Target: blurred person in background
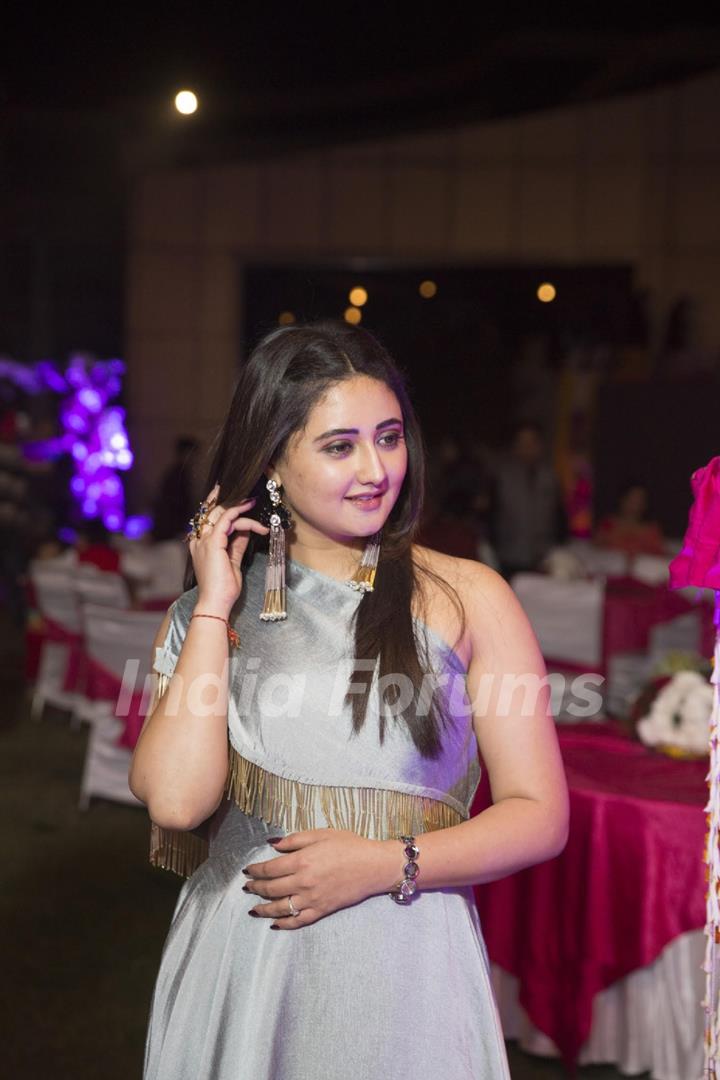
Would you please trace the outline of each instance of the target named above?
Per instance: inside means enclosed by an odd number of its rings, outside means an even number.
[[[197,502],[195,495],[192,474],[193,460],[198,448],[198,443],[193,437],[181,436],[176,441],[173,461],[164,472],[153,504],[153,539],[158,542],[186,536],[189,521],[195,510]]]
[[[490,531],[491,541],[503,576],[508,580],[516,573],[537,570],[544,558],[553,547],[567,539],[568,527],[560,484],[552,465],[546,458],[545,444],[541,426],[534,422],[522,421],[513,431],[508,453],[497,460],[493,467],[490,503]]]
[[[644,554],[657,555],[664,555],[664,537],[660,525],[655,521],[649,519],[649,493],[645,484],[638,482],[633,482],[625,486],[620,496],[615,513],[606,516],[598,522],[594,538],[597,545],[609,549],[622,551],[630,555]]]

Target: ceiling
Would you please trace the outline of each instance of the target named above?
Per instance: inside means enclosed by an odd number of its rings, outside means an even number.
[[[720,20],[707,12],[698,16],[679,8],[648,21],[646,8],[619,21],[600,6],[593,13],[553,13],[544,5],[533,18],[513,18],[506,5],[499,13],[485,7],[471,15],[424,3],[366,6],[295,4],[176,5],[149,4],[143,12],[125,4],[95,8],[89,16],[59,8],[53,21],[26,3],[4,20],[5,55],[0,66],[0,108],[5,115],[42,116],[100,114],[110,128],[139,145],[171,123],[173,94],[184,85],[197,91],[202,107],[183,132],[182,157],[189,160],[312,145],[502,116],[646,88],[720,66]]]

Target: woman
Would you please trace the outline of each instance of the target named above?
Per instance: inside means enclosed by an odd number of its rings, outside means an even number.
[[[320,323],[279,329],[262,340],[242,369],[211,469],[211,495],[194,519],[189,546],[196,583],[173,604],[158,634],[156,659],[161,695],[148,717],[134,754],[129,782],[153,820],[155,862],[189,876],[179,895],[156,982],[145,1051],[145,1080],[252,1077],[256,1080],[363,1080],[400,1072],[421,1080],[493,1080],[509,1074],[472,887],[558,854],[567,838],[567,792],[545,685],[528,701],[527,680],[541,682],[545,669],[529,624],[503,578],[475,561],[445,556],[413,543],[422,504],[424,461],[420,431],[401,376],[379,341],[360,327]],[[479,779],[478,746],[489,772],[494,805],[470,821],[469,812]],[[507,687],[523,678],[523,708]]]
[[[619,499],[616,513],[602,518],[598,524],[595,536],[595,543],[599,546],[610,549],[622,551],[631,556],[643,554],[652,555],[664,555],[664,538],[660,525],[655,521],[648,519],[649,496],[647,487],[640,483],[632,483],[626,486]]]

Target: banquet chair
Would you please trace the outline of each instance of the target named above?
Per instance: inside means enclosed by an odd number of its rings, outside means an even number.
[[[518,573],[512,578],[511,585],[531,624],[544,658],[559,666],[584,667],[591,671],[599,671],[602,666],[602,639],[604,584],[601,580],[559,580],[543,574],[531,573]]]
[[[103,571],[91,564],[81,564],[78,569],[75,585],[80,604],[95,604],[116,609],[128,609],[130,605],[130,595],[126,584],[120,573]],[[95,703],[79,688],[77,693],[74,718],[90,722],[95,711]]]
[[[654,555],[639,554],[635,556],[632,563],[631,572],[633,577],[649,585],[663,585],[668,582],[669,574],[669,561],[667,557]]]
[[[126,609],[130,607],[130,596],[126,583],[120,574],[110,571],[103,571],[91,564],[79,564],[75,581],[76,589],[80,603],[91,603],[113,608]]]
[[[90,728],[80,789],[79,807],[86,810],[93,796],[133,805],[142,805],[129,789],[127,778],[133,751],[117,743],[126,725],[123,716],[117,714],[127,708],[131,694],[146,692],[142,701],[149,701],[149,676],[151,671],[154,639],[162,619],[162,613],[118,609],[94,604],[84,604],[82,608],[86,652],[91,673],[101,672],[103,685],[102,696],[94,701],[89,717]]]
[[[78,695],[73,691],[62,689],[72,650],[72,639],[82,633],[82,626],[75,584],[76,567],[69,563],[48,565],[49,561],[35,560],[30,563],[28,570],[39,611],[48,626],[51,635],[43,641],[37,675],[35,680],[31,703],[31,717],[35,720],[41,719],[46,703],[74,713]]]
[[[627,574],[629,560],[627,554],[621,551],[599,547],[589,540],[574,539],[564,547],[579,560],[586,574],[591,577],[602,578],[613,576],[622,576]]]
[[[143,603],[160,598],[175,598],[184,591],[184,575],[187,556],[187,546],[180,540],[169,540],[148,545],[137,541],[132,547],[125,547],[121,553],[121,570],[123,575],[136,583],[137,599]]]

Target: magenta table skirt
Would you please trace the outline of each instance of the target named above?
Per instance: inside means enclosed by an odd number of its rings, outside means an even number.
[[[652,963],[668,943],[686,931],[702,928],[705,921],[704,841],[707,761],[677,761],[644,748],[606,724],[560,727],[559,737],[570,790],[571,821],[568,845],[558,858],[475,890],[490,959],[520,980],[519,1001],[535,1027],[552,1039],[568,1064],[573,1064],[591,1029],[593,996],[631,972]],[[487,797],[487,787],[478,793],[475,809],[479,811]]]

